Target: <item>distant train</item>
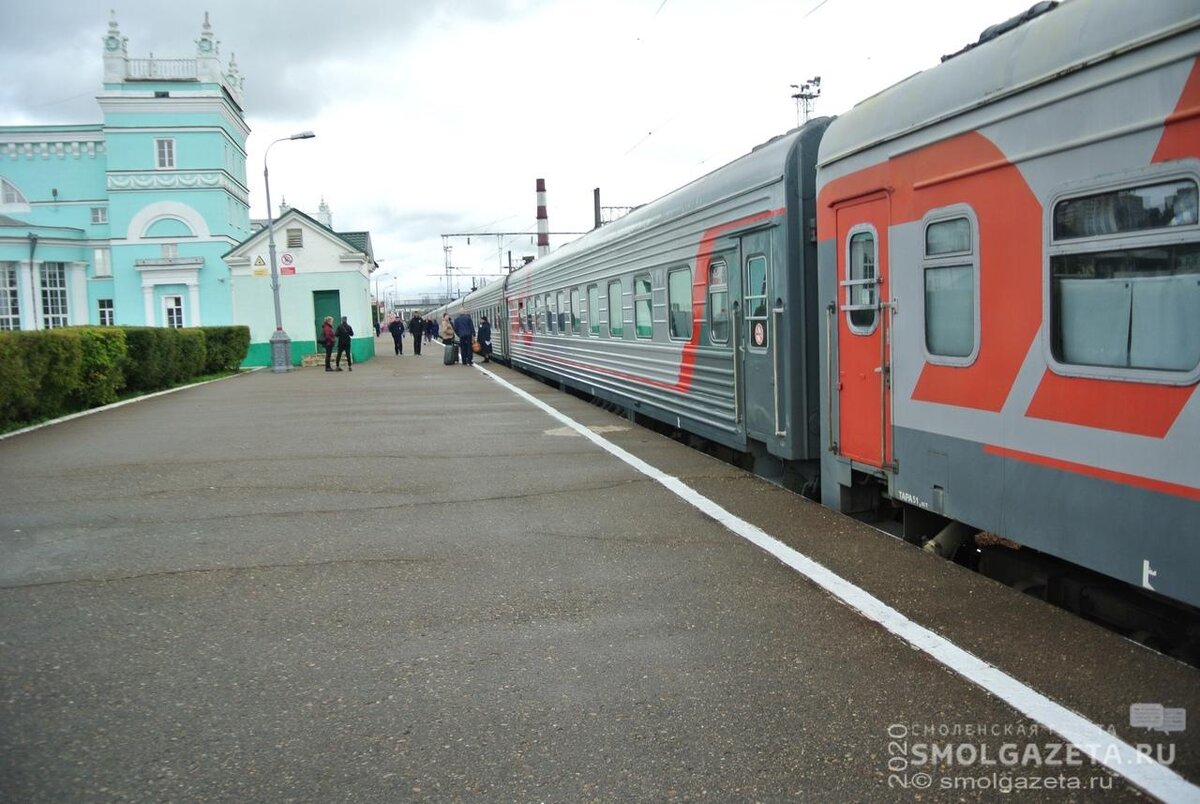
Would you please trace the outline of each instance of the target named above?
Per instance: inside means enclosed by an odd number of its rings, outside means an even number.
[[[861,103],[839,118],[816,120],[437,311],[490,316],[497,356],[513,366],[753,457],[760,472],[809,479],[809,491],[835,510],[893,520],[906,538],[951,554],[966,545],[995,577],[1020,576],[1027,589],[1090,609],[1106,608],[1104,585],[1080,582],[1039,561],[1049,555],[1190,607],[1200,606],[1200,227],[1200,8],[1194,0],[1068,0],[1043,4],[987,32],[977,44]]]

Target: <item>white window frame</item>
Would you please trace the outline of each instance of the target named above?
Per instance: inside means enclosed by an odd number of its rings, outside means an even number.
[[[109,249],[105,248],[97,248],[93,250],[93,266],[94,270],[93,275],[98,278],[102,277],[106,278],[112,276],[111,263],[111,253]]]
[[[654,335],[654,304],[653,300],[654,292],[653,275],[647,272],[637,274],[633,278],[633,291],[632,295],[633,315],[633,325],[635,339],[644,340],[652,340]],[[648,304],[647,312],[649,332],[645,335],[639,331],[642,327],[642,321],[639,312],[639,305],[642,301]],[[639,282],[644,280],[647,288],[643,291],[639,290]]]
[[[14,261],[0,262],[0,320],[0,331],[13,331],[21,329],[19,280],[19,263]]]
[[[845,314],[847,327],[852,334],[863,336],[871,335],[878,329],[881,313],[879,306],[880,285],[878,285],[880,257],[880,238],[874,225],[867,223],[861,223],[854,226],[847,232],[844,245],[844,259],[845,271],[843,283],[860,282],[852,277],[852,252],[851,245],[856,235],[868,233],[872,236],[874,245],[874,274],[875,284],[871,286],[873,302],[864,302],[864,304],[875,304],[875,310],[871,324],[865,327],[854,323],[852,313],[857,311],[846,308],[857,304],[854,300],[854,288],[865,286],[861,284],[843,284],[844,293],[842,310]]]
[[[158,138],[154,140],[155,154],[155,163],[156,169],[174,169],[176,166],[176,155],[175,140],[172,138]]]
[[[167,294],[161,297],[162,313],[162,326],[169,328],[182,328],[186,326],[184,314],[183,296],[176,294]],[[172,324],[173,312],[177,312],[178,324]]]
[[[91,222],[95,225],[104,225],[108,223],[108,212],[107,207],[99,207],[91,207]]]
[[[5,179],[0,179],[0,206],[10,207],[23,206],[27,206],[28,202],[17,186],[11,182]]]
[[[708,318],[709,340],[710,344],[723,346],[729,344],[729,332],[732,325],[727,313],[731,308],[728,279],[729,273],[729,261],[723,257],[711,260],[708,266],[707,307],[706,313]],[[725,316],[725,338],[716,338],[713,323],[715,319],[713,312],[714,308],[713,299],[718,294],[722,294],[724,298]],[[724,282],[713,283],[713,276],[719,266],[724,275]]]
[[[970,206],[961,204],[929,211],[922,220],[920,245],[921,253],[921,277],[922,341],[926,362],[933,364],[963,367],[974,364],[980,352],[982,331],[981,324],[980,284],[981,280],[978,218]],[[973,337],[972,351],[966,356],[944,355],[930,352],[928,348],[928,313],[926,309],[925,276],[929,269],[956,267],[969,265],[973,270]],[[971,245],[969,251],[929,256],[925,251],[927,230],[932,225],[958,219],[966,219],[970,228]]]
[[[113,326],[115,319],[115,315],[113,299],[109,298],[102,298],[97,300],[98,322],[99,326]]]
[[[1164,370],[1132,367],[1098,366],[1060,362],[1053,353],[1054,323],[1052,317],[1052,262],[1054,257],[1082,253],[1098,253],[1153,246],[1193,243],[1200,239],[1200,221],[1190,225],[1083,237],[1057,242],[1053,239],[1054,213],[1059,203],[1068,199],[1175,181],[1192,181],[1200,189],[1200,160],[1189,159],[1106,176],[1104,181],[1075,182],[1060,188],[1051,196],[1043,211],[1043,236],[1045,245],[1042,274],[1043,288],[1042,351],[1047,365],[1051,371],[1062,376],[1179,386],[1191,385],[1200,381],[1200,363],[1190,370]]]
[[[41,324],[43,330],[69,326],[69,301],[66,263],[55,261],[42,262],[39,269],[40,308]]]
[[[677,342],[687,342],[691,341],[695,328],[693,290],[694,277],[691,266],[684,266],[668,270],[666,293],[667,297],[666,318],[668,339]],[[675,299],[672,293],[672,278],[681,273],[687,275],[686,291],[687,311],[687,323],[688,329],[686,335],[678,335],[673,332],[674,327],[672,303]]]
[[[624,338],[625,327],[623,302],[624,294],[622,283],[619,279],[609,282],[606,289],[607,297],[607,333],[609,338]],[[616,287],[616,307],[613,306],[613,287]],[[620,325],[615,331],[613,327],[614,315]]]

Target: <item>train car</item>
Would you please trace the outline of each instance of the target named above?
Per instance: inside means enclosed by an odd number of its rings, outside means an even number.
[[[747,155],[508,275],[504,286],[507,304],[506,354],[513,366],[755,457],[762,472],[778,473],[784,465],[810,463],[815,478],[819,445],[819,355],[817,350],[814,179],[816,147],[829,120],[822,118],[760,146]]]
[[[827,359],[821,403],[823,424],[822,499],[847,513],[888,505],[902,513],[906,535],[920,539],[939,533],[986,531],[1029,554],[1049,554],[1191,606],[1200,606],[1200,224],[1197,218],[1200,151],[1200,8],[1194,0],[1071,0],[1033,8],[1030,18],[857,105],[828,126],[820,146],[817,180],[822,352]],[[1023,551],[996,549],[992,561],[1006,562]]]

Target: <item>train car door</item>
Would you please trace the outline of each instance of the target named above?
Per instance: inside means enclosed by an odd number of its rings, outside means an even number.
[[[741,239],[741,322],[740,343],[745,424],[748,435],[764,442],[772,440],[779,430],[779,405],[775,395],[779,392],[777,370],[775,363],[777,308],[779,304],[774,289],[780,285],[773,273],[775,266],[773,255],[773,229],[745,234]]]
[[[838,376],[839,452],[852,460],[874,467],[883,468],[890,465],[891,443],[889,353],[889,306],[885,300],[889,294],[887,244],[890,203],[888,195],[880,193],[860,199],[836,210],[837,230],[839,301]]]

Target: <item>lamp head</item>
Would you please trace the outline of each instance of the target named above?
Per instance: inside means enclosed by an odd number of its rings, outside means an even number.
[[[316,136],[314,132],[310,131],[304,131],[299,133],[291,135],[288,139],[294,140],[314,138]]]

